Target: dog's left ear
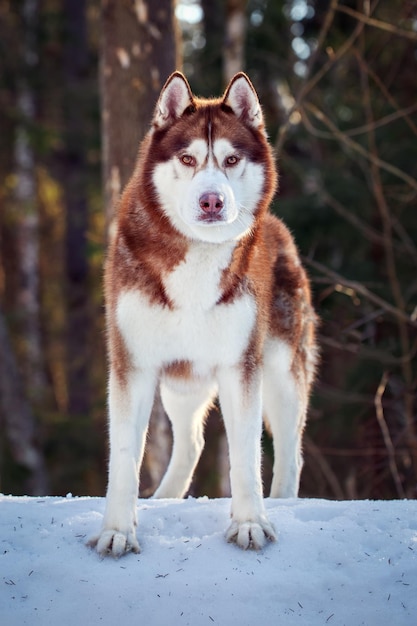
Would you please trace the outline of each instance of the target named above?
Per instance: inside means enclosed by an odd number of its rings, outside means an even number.
[[[247,76],[242,72],[240,72],[233,77],[228,86],[223,97],[223,103],[227,106],[231,108],[236,115],[250,125],[260,129],[263,127],[263,117],[261,107],[255,89]]]
[[[155,110],[153,121],[154,126],[161,128],[167,126],[180,118],[188,107],[194,104],[193,96],[189,84],[184,76],[181,72],[175,71],[167,80],[162,90],[158,101]]]

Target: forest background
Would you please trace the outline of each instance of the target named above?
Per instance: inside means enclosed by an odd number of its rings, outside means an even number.
[[[417,2],[408,0],[182,0],[176,4],[171,0],[0,0],[0,492],[19,494],[104,495],[107,469],[106,376],[103,312],[102,272],[107,236],[120,192],[131,174],[138,145],[147,127],[160,89],[171,71],[183,68],[196,95],[219,95],[235,71],[246,70],[259,93],[280,172],[280,189],[272,209],[291,227],[312,281],[315,305],[320,317],[321,366],[314,391],[305,441],[305,464],[300,492],[303,496],[337,498],[417,497],[416,353],[417,349]],[[225,436],[218,411],[211,411],[206,428],[206,446],[191,489],[193,495],[223,496],[229,493]],[[151,422],[148,450],[141,478],[142,494],[151,495],[168,462],[171,432],[157,398]],[[263,469],[266,493],[271,478],[272,446],[265,432]]]

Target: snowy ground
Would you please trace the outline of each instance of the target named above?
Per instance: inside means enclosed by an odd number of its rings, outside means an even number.
[[[279,532],[279,540],[261,552],[245,552],[224,542],[223,532],[228,524],[230,500],[139,500],[139,536],[143,552],[138,555],[130,554],[117,561],[110,559],[100,560],[96,554],[85,546],[85,540],[99,529],[104,503],[102,498],[37,498],[0,496],[0,625],[5,626],[37,625],[80,626],[180,625],[263,626],[275,625],[394,626],[417,625],[417,501],[337,502],[318,500],[267,500],[269,515]]]

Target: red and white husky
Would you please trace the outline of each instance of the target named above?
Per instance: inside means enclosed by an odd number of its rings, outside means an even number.
[[[235,75],[221,99],[209,100],[194,97],[184,76],[176,71],[163,87],[155,112],[152,126],[141,147],[136,168],[120,202],[116,234],[110,246],[105,278],[110,370],[109,387],[110,445],[109,482],[102,531],[92,542],[101,555],[140,551],[135,529],[139,472],[156,385],[160,384],[162,400],[173,427],[174,442],[171,462],[155,497],[180,498],[186,493],[204,444],[204,418],[215,397],[219,398],[227,433],[231,466],[232,520],[225,537],[243,548],[261,549],[267,539],[275,540],[275,532],[265,513],[260,470],[262,416],[270,426],[274,440],[275,458],[271,497],[297,496],[302,461],[301,440],[315,362],[314,323],[308,281],[287,228],[267,211],[276,188],[275,162],[266,137],[261,109],[254,89],[244,73]]]

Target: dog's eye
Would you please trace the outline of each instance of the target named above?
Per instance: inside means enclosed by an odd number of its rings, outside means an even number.
[[[231,167],[236,165],[239,161],[240,160],[238,156],[234,155],[231,155],[225,159],[225,166],[227,167]]]
[[[196,161],[194,157],[190,155],[186,154],[185,154],[180,157],[181,163],[185,165],[190,167],[194,167],[196,163]]]

